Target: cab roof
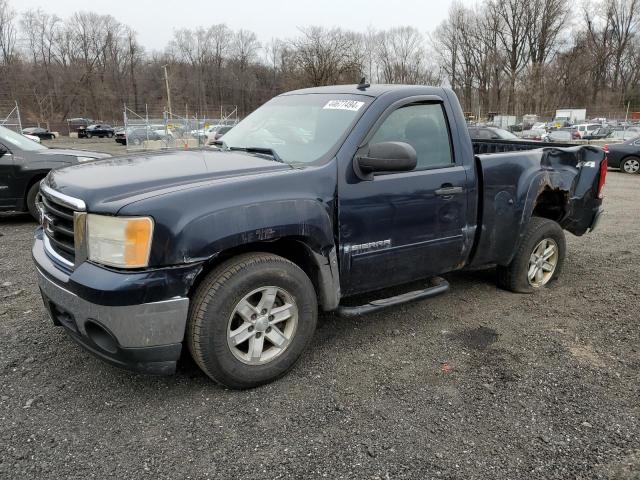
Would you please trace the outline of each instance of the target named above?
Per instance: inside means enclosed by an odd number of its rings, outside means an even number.
[[[341,94],[360,95],[372,97],[378,97],[386,93],[393,92],[399,92],[406,91],[407,95],[420,95],[441,94],[444,89],[440,87],[417,85],[383,84],[373,84],[365,88],[361,88],[356,84],[348,84],[346,85],[341,85],[317,87],[301,89],[283,93],[282,96],[290,95],[313,94]]]

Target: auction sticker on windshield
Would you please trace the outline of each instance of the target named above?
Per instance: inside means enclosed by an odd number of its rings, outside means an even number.
[[[363,106],[365,102],[350,100],[331,100],[322,108],[325,109],[344,110],[357,111]]]

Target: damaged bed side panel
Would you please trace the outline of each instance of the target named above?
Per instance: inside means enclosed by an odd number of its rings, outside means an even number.
[[[483,186],[481,213],[475,254],[469,266],[477,267],[492,264],[507,265],[511,260],[533,214],[543,216],[557,220],[564,229],[581,236],[588,230],[601,203],[597,193],[600,165],[605,157],[601,149],[588,146],[579,146],[568,148],[554,148],[498,154],[476,156],[477,168],[482,170]]]

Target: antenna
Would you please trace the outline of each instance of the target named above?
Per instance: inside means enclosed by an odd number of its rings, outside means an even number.
[[[357,89],[361,90],[365,90],[371,86],[370,83],[367,82],[365,77],[362,77],[358,85],[357,84]]]

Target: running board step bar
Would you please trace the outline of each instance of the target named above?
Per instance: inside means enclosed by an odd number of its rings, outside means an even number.
[[[433,285],[423,290],[413,291],[387,298],[375,300],[360,306],[338,306],[336,312],[339,316],[348,317],[356,316],[373,313],[381,310],[390,307],[406,303],[433,297],[446,292],[449,288],[449,283],[444,279],[440,277],[435,277],[429,282]]]

